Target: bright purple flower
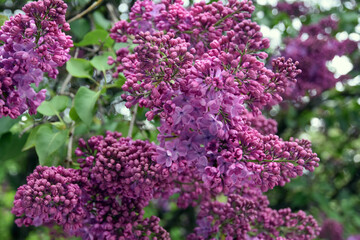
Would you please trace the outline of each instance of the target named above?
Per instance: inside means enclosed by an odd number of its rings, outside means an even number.
[[[190,105],[186,105],[182,108],[178,107],[175,108],[175,112],[174,113],[172,116],[174,125],[176,125],[180,123],[180,122],[183,124],[187,124],[189,121],[191,117],[190,113],[193,111],[193,107]]]
[[[0,47],[0,118],[4,116],[9,116],[14,119],[27,110],[29,110],[29,114],[35,114],[37,108],[45,98],[45,90],[36,93],[30,85],[34,83],[37,87],[42,80],[44,73],[48,73],[49,77],[56,78],[58,72],[57,67],[61,66],[70,59],[69,50],[72,45],[71,37],[62,32],[70,30],[69,25],[65,20],[65,16],[67,5],[61,0],[40,0],[42,1],[28,3],[23,8],[25,15],[18,14],[10,18],[10,20],[5,22],[0,31],[0,41],[5,42]]]
[[[337,55],[339,56],[352,53],[358,49],[357,43],[348,39],[341,41],[335,39],[332,32],[337,29],[337,21],[330,17],[321,19],[317,24],[305,25],[300,29],[299,35],[295,38],[289,38],[285,40],[286,48],[280,52],[285,57],[294,59],[294,60],[299,62],[299,68],[303,71],[297,77],[297,82],[289,82],[281,96],[300,101],[302,97],[307,94],[311,97],[319,95],[324,91],[334,87],[336,83],[347,79],[349,76],[342,76],[335,78],[334,74],[327,67],[327,62],[332,60]]]
[[[28,226],[32,225],[36,226],[57,224],[63,226],[66,232],[75,231],[83,226],[83,222],[87,217],[88,213],[82,205],[83,192],[79,185],[81,181],[78,177],[79,171],[72,169],[65,169],[62,167],[46,167],[38,166],[32,174],[27,177],[27,184],[19,187],[15,196],[14,206],[11,212],[18,217],[15,221],[18,226]]]

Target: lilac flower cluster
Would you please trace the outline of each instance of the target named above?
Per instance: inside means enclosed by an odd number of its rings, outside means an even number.
[[[260,132],[260,133],[264,135],[275,134],[277,133],[277,122],[273,119],[269,119],[267,118],[263,115],[255,115],[249,112],[244,111],[244,119],[247,119],[248,123],[246,124],[249,125],[253,128]]]
[[[342,225],[338,222],[334,220],[330,219],[326,219],[323,223],[319,236],[321,238],[323,238],[331,240],[343,240],[343,229]]]
[[[13,214],[20,218],[16,219],[15,223],[19,226],[25,225],[26,226],[34,225],[35,226],[56,224],[64,226],[65,231],[73,231],[83,226],[82,223],[87,217],[87,212],[83,206],[82,191],[78,183],[78,171],[73,169],[66,169],[62,167],[48,167],[38,166],[31,175],[27,176],[27,184],[20,187],[18,189],[15,196],[14,206],[12,210]]]
[[[321,239],[334,240],[341,240],[346,239],[343,237],[343,233],[344,233],[342,224],[332,219],[325,219],[322,225],[321,230],[319,236]],[[358,240],[360,239],[360,235],[352,235],[348,237],[347,240]]]
[[[49,77],[56,78],[58,72],[57,67],[61,66],[70,59],[69,48],[73,46],[71,38],[62,32],[70,30],[70,25],[66,23],[65,16],[67,5],[61,0],[40,0],[36,2],[30,2],[23,7],[24,15],[20,14],[11,17],[10,20],[5,22],[0,31],[0,118],[4,116],[17,117],[28,109],[29,114],[35,114],[37,108],[45,98],[46,90],[40,90],[37,94],[32,87],[31,84],[39,85],[43,78],[43,73],[47,73]]]
[[[266,68],[261,60],[268,56],[261,49],[269,47],[269,40],[263,39],[258,25],[249,19],[254,8],[250,1],[230,1],[227,5],[217,2],[207,5],[203,3],[196,4],[188,10],[181,9],[189,13],[176,15],[177,22],[185,21],[180,30],[177,25],[168,25],[166,35],[158,25],[158,21],[171,23],[171,19],[160,18],[162,9],[155,19],[148,14],[151,9],[162,8],[168,9],[170,5],[166,0],[157,5],[150,1],[144,1],[134,4],[137,18],[130,22],[126,31],[125,23],[121,22],[112,29],[112,36],[118,41],[134,33],[134,43],[138,45],[131,55],[127,49],[119,49],[116,61],[110,57],[109,64],[117,63],[116,77],[121,71],[127,79],[122,88],[130,95],[123,94],[127,107],[137,104],[150,109],[146,114],[148,121],[159,115],[161,121],[158,138],[160,142],[157,161],[171,169],[177,169],[177,174],[184,170],[180,165],[186,162],[187,167],[194,168],[201,177],[208,188],[214,188],[213,181],[217,183],[219,192],[224,191],[228,192],[248,181],[266,191],[278,185],[283,185],[292,178],[301,175],[304,169],[313,171],[319,160],[311,150],[310,144],[300,141],[284,141],[274,134],[276,130],[272,122],[270,129],[258,131],[249,121],[249,114],[253,114],[255,118],[264,120],[260,110],[282,101],[281,95],[289,84],[296,81],[295,78],[300,72],[296,67],[298,63],[293,63],[291,59],[280,58],[273,60],[273,71]],[[136,25],[134,21],[149,21],[153,20],[151,31],[137,33],[131,26]],[[141,15],[138,9],[150,9]],[[176,8],[182,8],[179,1],[175,1]],[[186,16],[186,21],[178,16]]]
[[[175,190],[179,193],[178,206],[182,207],[204,205],[220,194],[233,196],[246,186],[264,191],[289,182],[291,178],[302,175],[304,170],[312,171],[318,166],[319,158],[312,152],[310,142],[303,140],[284,141],[276,135],[276,122],[265,118],[260,111],[266,107],[279,103],[288,85],[296,82],[296,77],[301,71],[296,67],[299,63],[283,57],[272,60],[273,70],[266,68],[263,61],[268,55],[262,50],[269,47],[269,41],[261,36],[259,25],[251,21],[251,15],[254,9],[251,1],[230,1],[224,6],[220,1],[209,4],[199,3],[188,9],[182,8],[182,1],[170,1],[164,0],[157,4],[151,1],[139,1],[135,3],[130,14],[130,22],[120,21],[111,31],[112,38],[120,43],[132,40],[137,45],[131,54],[127,48],[118,50],[116,59],[109,57],[109,64],[116,64],[115,78],[121,72],[127,79],[122,89],[128,93],[122,95],[127,107],[137,104],[150,110],[145,114],[148,120],[159,117],[160,123],[158,139],[160,143],[156,150],[156,160],[167,172],[168,176],[175,176]],[[305,234],[301,225],[287,226],[280,218],[298,218],[287,210],[274,213],[269,210],[269,214],[277,221],[273,228],[280,227],[298,228],[301,234],[296,235],[297,239],[311,239],[318,233],[317,224],[313,221]],[[245,225],[229,224],[245,234],[249,231],[247,219],[239,216],[239,221]],[[261,213],[257,213],[256,218],[261,218]],[[299,213],[299,217],[303,217],[303,213]],[[210,238],[210,234],[203,238]],[[267,218],[263,216],[265,223]]]
[[[357,43],[348,39],[343,41],[338,41],[332,36],[332,32],[337,29],[337,21],[330,17],[328,17],[319,21],[318,23],[302,27],[297,38],[289,38],[285,40],[286,48],[280,54],[284,56],[299,61],[299,67],[302,71],[297,78],[297,83],[289,83],[283,96],[289,99],[299,100],[300,98],[309,93],[312,96],[319,95],[324,91],[334,87],[336,83],[347,79],[348,77],[344,75],[337,78],[335,78],[334,74],[327,68],[326,63],[331,60],[337,55],[339,56],[351,53],[357,49]]]
[[[190,167],[182,166],[181,174],[170,174],[168,169],[156,163],[155,145],[143,141],[126,138],[122,138],[121,134],[108,132],[105,137],[101,136],[94,136],[86,142],[81,139],[76,153],[79,157],[80,169],[68,169],[61,167],[48,167],[38,166],[35,170],[27,179],[27,183],[19,188],[16,194],[12,212],[19,218],[15,221],[18,226],[43,225],[47,226],[60,225],[67,236],[77,236],[88,239],[170,239],[169,234],[159,224],[160,219],[156,217],[144,218],[144,209],[151,199],[161,197],[167,200],[174,192],[179,192],[178,206],[183,207],[201,205],[198,217],[198,226],[193,234],[189,235],[187,239],[208,239],[215,236],[228,236],[228,239],[244,239],[249,235],[259,237],[255,239],[271,239],[271,236],[285,236],[277,239],[311,239],[317,234],[319,229],[311,216],[307,216],[301,211],[296,214],[287,209],[277,211],[268,208],[268,201],[258,188],[249,187],[244,184],[232,193],[227,195],[227,203],[213,202],[219,192],[218,183],[213,181],[212,186],[213,190],[209,191],[196,172]],[[176,170],[172,164],[172,170]]]
[[[241,194],[230,194],[227,198],[227,202],[212,201],[208,201],[203,204],[198,215],[198,227],[195,228],[195,233],[190,235],[187,239],[191,240],[214,239],[216,238],[223,239],[260,239],[269,240],[274,239],[281,240],[290,239],[297,240],[314,239],[317,235],[319,229],[316,222],[312,216],[308,216],[302,211],[295,213],[291,213],[290,209],[273,210],[267,207],[269,203],[266,197],[262,195],[260,191],[246,187],[241,190]]]
[[[108,64],[116,64],[115,78],[121,73],[127,78],[122,89],[127,93],[122,95],[127,107],[137,104],[150,110],[145,114],[148,120],[160,117],[159,146],[144,141],[122,138],[120,133],[108,133],[104,136],[93,136],[86,142],[80,139],[79,147],[75,152],[78,157],[79,169],[73,179],[67,181],[78,186],[81,191],[76,197],[80,202],[79,206],[84,212],[76,228],[68,229],[63,225],[66,233],[88,239],[170,239],[169,235],[159,224],[158,217],[144,218],[144,207],[154,198],[168,199],[173,193],[178,193],[178,207],[199,206],[198,227],[188,239],[269,239],[274,236],[278,239],[312,239],[320,232],[314,219],[302,212],[293,213],[288,209],[276,211],[268,208],[269,201],[261,193],[279,185],[283,185],[292,178],[302,175],[304,170],[313,171],[320,159],[312,152],[310,141],[293,139],[285,141],[276,135],[276,122],[263,116],[261,110],[283,101],[281,96],[301,71],[296,68],[298,64],[290,59],[278,58],[272,61],[273,70],[266,68],[264,61],[268,56],[263,50],[269,47],[269,40],[263,39],[259,25],[250,20],[254,7],[251,1],[229,0],[227,5],[217,1],[210,4],[198,3],[186,10],[180,0],[164,0],[157,4],[149,0],[135,2],[128,21],[119,21],[111,31],[111,37],[120,42],[132,41],[137,45],[132,53],[126,48],[118,50],[116,59],[110,58]],[[21,191],[13,211],[18,212],[26,198],[30,203],[34,199]],[[27,217],[33,221],[43,214],[43,210]],[[220,195],[227,199],[227,203],[215,202]],[[42,181],[43,175],[35,175],[37,180]],[[29,182],[23,188],[33,189]],[[62,205],[53,205],[50,201],[49,206],[56,208]]]
[[[308,14],[309,10],[309,8],[303,3],[305,2],[298,1],[291,3],[285,2],[285,1],[283,2],[278,2],[275,8],[278,10],[278,11],[287,13],[289,16],[293,17],[297,17]]]
[[[160,219],[154,216],[149,218],[143,218],[144,213],[143,209],[153,197],[167,197],[173,193],[173,185],[161,166],[154,161],[155,145],[139,140],[134,141],[128,138],[121,138],[121,134],[108,132],[105,137],[101,136],[93,137],[86,142],[82,138],[79,142],[80,148],[75,151],[79,157],[80,170],[66,169],[62,167],[46,167],[38,166],[33,173],[27,179],[27,184],[19,187],[15,197],[14,206],[12,211],[18,218],[16,222],[18,226],[43,225],[50,226],[56,224],[62,226],[66,234],[70,236],[79,236],[85,239],[169,239],[169,235],[159,224]]]

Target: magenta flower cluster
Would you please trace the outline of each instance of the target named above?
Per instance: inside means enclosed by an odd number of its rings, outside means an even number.
[[[289,182],[291,178],[302,175],[304,169],[311,171],[318,165],[319,159],[311,150],[309,141],[285,141],[275,135],[276,125],[271,121],[271,125],[264,129],[257,125],[265,120],[260,111],[266,106],[270,106],[282,101],[281,95],[289,84],[295,82],[295,77],[301,72],[296,68],[297,64],[290,59],[280,58],[273,60],[273,70],[267,69],[262,60],[268,56],[262,49],[269,47],[269,40],[263,39],[258,25],[250,20],[254,7],[250,1],[230,1],[227,5],[217,2],[207,5],[203,3],[196,4],[188,10],[184,9],[180,1],[170,4],[165,1],[155,5],[152,1],[141,1],[134,5],[136,16],[130,23],[120,22],[111,31],[115,40],[122,41],[130,35],[135,33],[133,42],[138,45],[131,55],[127,49],[119,49],[116,61],[110,58],[109,63],[117,62],[117,71],[114,76],[122,72],[127,80],[122,88],[130,94],[121,96],[127,101],[128,108],[134,104],[151,109],[146,114],[148,120],[152,120],[155,116],[159,116],[161,121],[158,138],[160,146],[157,150],[157,161],[167,167],[181,171],[184,163],[189,167],[194,167],[206,186],[213,189],[215,185],[219,192],[223,191],[230,193],[245,181],[258,186],[264,191]],[[153,27],[151,31],[144,32],[132,26],[145,26],[135,22],[150,21]],[[150,14],[154,9],[158,12],[155,17]],[[169,11],[176,6],[179,12]],[[143,13],[139,9],[149,9]],[[180,23],[171,25],[169,22]]]
[[[126,138],[122,138],[121,134],[108,132],[105,137],[101,136],[92,137],[86,142],[81,139],[76,153],[79,157],[80,169],[66,169],[62,167],[46,167],[38,166],[32,174],[27,179],[27,183],[19,188],[16,194],[12,213],[19,217],[16,221],[18,226],[60,225],[68,236],[79,236],[83,239],[104,239],[108,240],[117,239],[123,240],[134,239],[170,239],[168,234],[159,224],[160,219],[156,217],[144,218],[144,207],[148,205],[149,201],[155,197],[168,197],[173,191],[173,185],[161,166],[154,161],[155,145],[143,141]]]
[[[35,114],[37,108],[45,98],[46,89],[41,90],[37,92],[32,88],[31,84],[39,85],[43,78],[43,74],[47,73],[49,77],[56,78],[58,72],[57,67],[61,66],[70,59],[69,49],[73,44],[70,36],[66,35],[62,32],[70,30],[70,25],[66,23],[65,16],[67,5],[61,0],[40,0],[37,2],[30,2],[23,7],[24,14],[15,15],[5,22],[0,31],[0,117],[9,116],[12,118],[16,118],[24,112],[28,110],[30,114]]]
[[[224,233],[227,239],[261,239],[268,240],[275,239],[279,240],[294,239],[313,239],[316,235],[316,228],[317,224],[315,220],[312,216],[307,216],[302,210],[297,213],[292,213],[290,209],[273,210],[267,207],[269,203],[266,197],[261,194],[257,189],[249,189],[245,187],[240,193],[228,195],[226,202],[212,201],[208,201],[203,203],[199,212],[197,221],[199,226],[195,229],[195,233],[191,234],[188,239],[192,240],[215,239],[219,232]]]
[[[66,169],[62,167],[48,167],[38,166],[32,174],[27,177],[27,184],[19,187],[16,193],[12,213],[21,218],[16,219],[15,222],[19,227],[23,225],[28,226],[32,225],[37,226],[51,224],[55,223],[63,226],[66,231],[71,231],[79,227],[79,223],[83,221],[86,216],[86,212],[81,203],[83,201],[82,196],[82,191],[80,187],[77,183],[79,179],[77,170],[71,169]]]
[[[308,14],[308,13],[310,9],[303,3],[305,2],[298,1],[290,3],[283,1],[285,2],[278,2],[275,8],[276,9],[280,12],[284,12],[288,14],[291,17],[297,17]]]
[[[179,193],[178,207],[200,206],[200,211],[197,218],[198,226],[188,239],[213,239],[220,234],[230,239],[247,239],[250,235],[256,239],[272,239],[273,235],[280,239],[312,239],[318,234],[318,228],[314,219],[303,212],[291,213],[290,209],[273,210],[268,207],[269,202],[259,189],[244,184],[235,191],[226,195],[227,203],[213,200],[219,197],[216,180],[212,180],[213,189],[209,190],[196,173],[192,167],[182,166],[182,173],[171,173],[167,167],[156,163],[156,146],[148,142],[121,137],[119,133],[108,132],[105,137],[97,136],[92,137],[86,142],[80,138],[79,147],[75,152],[79,157],[80,169],[68,169],[61,167],[52,167],[38,166],[35,170],[27,179],[27,183],[19,188],[16,194],[12,213],[18,217],[15,222],[19,226],[42,225],[49,226],[58,225],[62,227],[66,236],[78,236],[84,239],[104,239],[108,240],[117,239],[170,239],[169,233],[159,225],[160,218],[154,216],[144,219],[144,208],[148,205],[150,200],[158,198],[166,200],[175,193]],[[240,170],[232,168],[231,172]]]
[[[348,79],[347,75],[343,75],[337,78],[334,75],[326,66],[327,62],[332,60],[336,55],[340,56],[351,53],[357,49],[357,42],[348,39],[343,41],[338,41],[332,34],[337,27],[337,21],[331,17],[327,17],[312,25],[303,25],[297,38],[289,38],[285,40],[286,47],[280,54],[284,56],[299,61],[299,68],[303,71],[297,76],[298,83],[293,83],[288,85],[283,95],[285,98],[297,100],[306,95],[315,96],[320,94],[324,91],[334,87],[338,81],[339,82]]]
[[[190,206],[199,208],[197,220],[198,226],[188,239],[314,239],[320,232],[315,220],[303,212],[293,213],[289,209],[275,210],[268,208],[269,202],[262,193],[277,186],[282,186],[305,171],[313,171],[320,159],[312,152],[310,141],[294,139],[286,141],[276,135],[277,123],[261,114],[267,108],[282,101],[282,96],[289,85],[296,82],[296,76],[301,72],[296,66],[300,63],[280,57],[272,61],[273,70],[266,68],[264,61],[268,56],[263,50],[269,47],[269,40],[262,37],[259,25],[250,19],[254,8],[251,1],[229,0],[227,4],[216,2],[208,4],[201,2],[185,10],[181,0],[164,0],[159,3],[147,0],[136,2],[129,15],[130,21],[119,21],[111,30],[111,37],[119,42],[131,42],[137,45],[132,52],[127,48],[118,49],[116,59],[110,58],[108,64],[116,64],[115,78],[121,73],[127,78],[122,88],[126,93],[122,95],[127,107],[137,105],[150,109],[146,114],[148,121],[159,117],[160,123],[158,138],[160,146],[144,141],[122,138],[121,134],[108,132],[105,136],[95,136],[86,141],[80,139],[76,152],[80,169],[38,167],[28,180],[17,192],[13,213],[18,217],[18,225],[61,225],[68,236],[79,236],[85,239],[170,239],[170,235],[159,224],[159,217],[144,218],[144,209],[152,199],[166,200],[177,192],[177,207],[185,208]],[[40,206],[38,211],[31,210],[29,206],[36,203]]]
[[[334,240],[344,240],[345,238],[343,237],[344,233],[342,224],[332,219],[325,219],[323,222],[319,236],[319,237],[323,239]],[[347,240],[360,240],[360,235],[352,235],[348,237]]]
[[[225,5],[220,2],[214,2],[210,4],[198,3],[188,9],[184,9],[182,1],[163,1],[157,4],[152,1],[137,1],[131,11],[130,22],[120,21],[111,29],[111,37],[120,43],[132,40],[137,45],[131,53],[126,47],[117,51],[117,59],[109,58],[109,64],[116,64],[115,78],[122,72],[127,79],[122,89],[128,93],[122,95],[127,107],[137,104],[150,110],[145,114],[148,120],[158,117],[161,123],[158,138],[160,145],[156,151],[156,161],[173,176],[178,176],[175,185],[180,193],[177,204],[181,207],[202,205],[220,194],[233,195],[245,187],[266,191],[280,185],[282,186],[292,178],[303,175],[304,170],[312,171],[318,166],[319,158],[312,152],[310,142],[303,140],[295,140],[285,141],[276,135],[276,122],[265,118],[260,111],[282,101],[282,96],[289,85],[296,82],[296,77],[301,71],[296,67],[299,63],[283,57],[272,60],[273,70],[266,68],[264,62],[268,55],[263,50],[269,47],[269,40],[263,38],[258,24],[250,20],[254,7],[251,1],[239,1],[232,0]],[[311,230],[305,233],[305,228],[298,226],[299,235],[293,239],[311,239],[319,232],[314,222]],[[242,229],[246,233],[248,229],[232,221],[232,227]]]

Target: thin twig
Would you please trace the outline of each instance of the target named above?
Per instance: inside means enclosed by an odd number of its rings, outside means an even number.
[[[62,93],[58,93],[61,95],[68,96],[73,99],[75,96],[73,93],[69,92],[64,92]]]
[[[33,128],[34,128],[44,122],[42,121],[38,122],[36,122],[25,128],[19,133],[19,137],[22,137],[22,135]]]
[[[72,79],[72,75],[70,74],[68,74],[63,83],[60,90],[60,94],[64,94],[65,92],[65,90],[67,86],[71,80]]]
[[[64,94],[65,92],[66,86],[68,85],[72,78],[72,75],[70,74],[68,74],[63,83],[60,90],[60,94]],[[74,58],[77,58],[79,52],[79,48],[77,48],[75,49]]]
[[[132,137],[132,134],[136,118],[138,106],[137,103],[134,107],[133,114],[130,124],[128,133],[128,137]]]
[[[69,139],[67,151],[67,156],[65,162],[65,164],[67,168],[71,166],[73,162],[72,159],[72,149],[74,134],[75,126],[75,122],[73,121],[70,128]]]
[[[79,19],[91,11],[98,6],[104,1],[102,0],[97,0],[97,1],[87,8],[87,9],[80,13],[75,16],[66,22],[70,23],[78,19]]]
[[[115,12],[115,8],[114,7],[111,3],[107,3],[106,6],[110,14],[110,16],[112,20],[113,23],[115,23],[119,21],[119,20]]]

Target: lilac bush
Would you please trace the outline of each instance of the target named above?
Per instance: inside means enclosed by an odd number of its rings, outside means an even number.
[[[182,208],[197,207],[197,226],[187,239],[314,239],[319,233],[319,228],[314,218],[301,211],[294,213],[288,208],[277,210],[269,208],[269,202],[263,193],[277,186],[283,186],[293,178],[303,175],[304,171],[314,171],[320,160],[311,149],[311,142],[292,138],[288,142],[276,135],[277,125],[275,120],[267,119],[263,113],[269,107],[281,102],[283,94],[301,72],[298,68],[299,62],[282,57],[272,60],[272,70],[264,66],[270,41],[262,36],[259,25],[250,19],[254,9],[252,2],[231,0],[226,4],[215,2],[210,4],[198,3],[188,9],[184,8],[182,1],[164,0],[157,4],[152,1],[136,1],[129,16],[130,21],[119,21],[111,30],[110,36],[117,42],[128,42],[136,45],[135,49],[121,48],[116,53],[116,58],[110,57],[108,63],[117,67],[113,77],[125,76],[122,98],[128,108],[137,105],[149,110],[145,116],[150,121],[159,118],[158,137],[159,145],[145,141],[125,138],[118,132],[107,132],[105,136],[94,136],[87,140],[79,139],[79,147],[75,152],[79,165],[77,169],[58,167],[37,167],[16,194],[12,212],[19,218],[15,221],[19,226],[60,225],[67,236],[78,236],[86,239],[170,239],[170,235],[160,224],[160,219],[155,216],[144,218],[145,208],[152,200],[171,201],[170,197],[177,193],[177,207]],[[57,72],[54,66],[59,66],[68,60],[68,49],[71,45],[71,39],[62,35],[61,28],[49,27],[56,23],[64,30],[69,29],[62,15],[53,15],[54,11],[64,13],[66,8],[61,1],[44,1],[25,5],[24,11],[31,11],[29,18],[41,15],[45,9],[52,22],[40,23],[46,27],[35,36],[34,46],[27,50],[38,56],[38,70],[55,77]],[[46,44],[55,38],[65,44],[58,49]]]

